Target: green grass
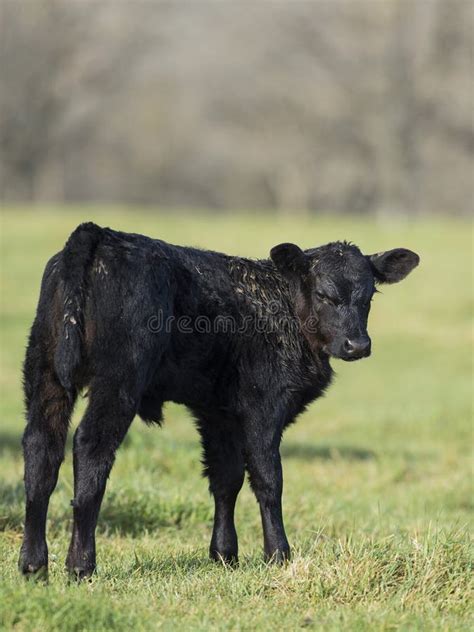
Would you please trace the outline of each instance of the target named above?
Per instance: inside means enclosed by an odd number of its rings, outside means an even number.
[[[470,223],[451,220],[383,220],[344,218],[269,217],[261,214],[168,216],[134,209],[86,209],[42,211],[16,208],[3,211],[2,244],[0,483],[0,627],[18,630],[292,630],[301,627],[324,630],[469,630],[473,624],[470,608],[472,597],[470,528],[472,524],[472,430],[471,387],[472,239]],[[375,299],[370,326],[375,351],[369,360],[353,364],[334,363],[338,376],[325,399],[315,403],[285,435],[282,449],[285,475],[284,508],[288,535],[293,548],[293,561],[282,567],[267,567],[262,561],[262,539],[256,502],[246,486],[236,508],[242,565],[233,571],[207,561],[213,507],[202,477],[198,436],[184,407],[167,406],[164,429],[148,428],[137,419],[118,455],[106,494],[98,530],[98,573],[90,583],[69,586],[63,569],[71,522],[72,478],[70,448],[51,502],[49,522],[50,585],[23,582],[16,570],[23,515],[22,462],[19,441],[23,426],[20,370],[28,328],[33,317],[42,270],[48,257],[60,248],[75,225],[89,219],[121,229],[142,232],[174,242],[219,249],[236,254],[266,256],[271,246],[282,241],[294,241],[307,248],[337,238],[349,238],[367,252],[403,245],[420,252],[422,264],[404,283],[384,289]],[[75,426],[85,406],[82,401],[73,422]]]

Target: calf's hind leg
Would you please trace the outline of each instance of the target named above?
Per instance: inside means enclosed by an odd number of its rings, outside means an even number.
[[[200,424],[199,428],[201,433],[204,452],[204,472],[209,479],[209,487],[215,501],[215,510],[213,530],[209,553],[211,558],[217,561],[222,560],[230,564],[236,564],[238,560],[238,541],[234,521],[234,512],[236,501],[244,480],[245,468],[241,431],[230,422],[221,420],[213,422],[209,420]]]
[[[48,550],[46,540],[46,523],[49,500],[57,482],[59,469],[64,457],[64,450],[70,417],[74,404],[74,397],[69,396],[60,384],[51,369],[38,363],[32,363],[33,350],[29,348],[25,365],[25,387],[27,410],[27,425],[23,436],[24,468],[24,478],[26,498],[26,507],[24,529],[24,537],[20,552],[19,569],[26,576],[46,572],[48,563]]]
[[[90,576],[95,569],[96,562],[95,531],[101,504],[104,494],[107,480],[113,464],[116,451],[124,438],[136,412],[137,401],[126,388],[112,388],[108,385],[95,383],[91,388],[90,401],[86,412],[74,436],[73,461],[74,467],[73,531],[66,563],[67,570],[78,579]]]

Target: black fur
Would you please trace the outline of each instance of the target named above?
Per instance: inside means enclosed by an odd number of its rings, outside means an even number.
[[[304,252],[292,243],[272,248],[271,259],[257,261],[167,244],[141,235],[121,233],[89,223],[77,227],[61,252],[50,260],[44,274],[37,313],[30,336],[24,367],[27,424],[24,437],[26,504],[25,532],[20,558],[20,570],[26,575],[47,569],[45,529],[48,504],[63,456],[69,420],[79,390],[88,389],[89,405],[74,438],[74,526],[66,567],[79,578],[91,574],[95,567],[95,529],[105,487],[116,453],[136,413],[148,423],[161,423],[163,403],[169,400],[184,404],[192,411],[202,438],[205,470],[215,502],[215,518],[210,550],[212,558],[237,561],[237,538],[233,517],[235,503],[247,471],[261,510],[266,558],[279,561],[289,557],[289,547],[283,526],[281,505],[282,477],[279,447],[283,431],[308,404],[322,394],[331,381],[330,355],[351,361],[371,353],[366,324],[375,281],[393,282],[402,278],[418,263],[418,256],[404,249],[365,258],[354,245],[338,242]]]

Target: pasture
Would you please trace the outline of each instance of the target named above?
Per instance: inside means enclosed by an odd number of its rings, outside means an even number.
[[[0,583],[0,628],[19,630],[270,630],[307,628],[317,630],[472,630],[472,549],[470,538],[472,523],[472,336],[472,233],[468,221],[289,217],[260,214],[227,215],[191,214],[166,215],[159,212],[105,208],[34,210],[14,208],[2,210],[1,250]],[[294,559],[280,568],[263,564],[260,520],[256,502],[247,484],[240,494],[236,513],[241,565],[234,571],[207,560],[213,506],[201,473],[199,441],[186,409],[168,404],[163,429],[147,427],[137,419],[119,451],[104,500],[97,534],[98,574],[89,582],[69,585],[64,569],[71,524],[72,472],[70,445],[50,507],[48,527],[50,574],[48,586],[22,581],[16,569],[23,519],[22,461],[20,439],[24,423],[22,416],[21,367],[27,333],[34,314],[42,271],[48,257],[61,248],[72,229],[85,219],[124,230],[144,233],[176,243],[200,246],[248,256],[266,257],[272,245],[288,240],[307,248],[336,239],[350,239],[368,253],[403,245],[420,253],[422,265],[407,279],[375,296],[368,329],[373,341],[373,357],[357,363],[332,362],[338,376],[326,397],[313,405],[285,435],[282,448],[284,473],[284,517]],[[86,402],[81,401],[73,420],[76,426]]]

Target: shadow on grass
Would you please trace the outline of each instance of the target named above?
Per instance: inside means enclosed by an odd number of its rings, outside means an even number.
[[[123,568],[123,566],[113,569],[109,576],[115,578],[117,574],[125,572],[127,577],[143,577],[160,575],[164,576],[168,575],[174,577],[178,574],[183,574],[187,576],[194,573],[200,573],[208,571],[215,572],[216,567],[216,563],[200,552],[193,552],[189,553],[181,553],[168,557],[141,556],[136,554],[135,559],[131,566]]]
[[[17,432],[0,431],[0,455],[9,452],[13,453],[16,455],[22,453],[22,446],[21,442],[23,429]]]
[[[23,521],[23,507],[24,499],[23,482],[13,483],[15,484],[0,481],[0,531],[13,530],[21,530]]]
[[[215,572],[218,565],[208,557],[207,553],[203,549],[168,555],[161,554],[156,556],[147,553],[135,552],[135,559],[131,563],[123,559],[113,559],[110,555],[104,565],[99,565],[98,575],[101,580],[109,580],[113,582],[122,581],[135,581],[159,577],[163,578],[170,577],[174,579],[179,577],[186,578],[197,574],[201,576]],[[107,554],[103,553],[104,559]]]
[[[183,526],[209,524],[212,519],[212,504],[184,498],[162,499],[152,494],[148,495],[132,496],[126,490],[106,495],[100,514],[98,525],[98,533],[115,534],[137,537],[145,533],[150,533],[160,528],[169,527],[179,528]],[[0,481],[0,531],[21,531],[23,527],[24,513],[24,495],[23,482],[11,483]],[[69,530],[72,517],[72,510],[68,504],[63,504],[48,514],[48,525],[50,534],[54,535],[65,530]]]
[[[320,445],[284,442],[281,449],[281,453],[284,458],[294,458],[307,461],[316,460],[333,460],[362,461],[377,459],[376,453],[372,450],[347,446],[322,446]]]
[[[135,537],[147,532],[151,532],[164,527],[179,527],[183,525],[203,524],[210,523],[212,519],[212,504],[180,498],[165,500],[152,495],[128,496],[128,492],[116,492],[105,497],[104,503],[99,517],[98,528],[99,532],[124,535]]]
[[[172,498],[162,498],[153,493],[139,492],[129,489],[106,493],[98,524],[98,531],[103,533],[127,535],[133,537],[165,527],[181,527],[181,525],[200,525],[212,522],[212,503],[184,497],[178,495]],[[282,445],[282,454],[284,458],[292,458],[304,461],[325,460],[365,461],[378,458],[372,450],[345,446],[324,446],[291,442],[287,442]],[[23,482],[9,483],[0,480],[0,531],[11,529],[16,531],[21,530],[24,517],[24,499]],[[69,504],[49,515],[48,522],[53,531],[69,527],[71,512]],[[4,449],[21,453],[21,439],[18,433],[0,433],[0,452]]]

